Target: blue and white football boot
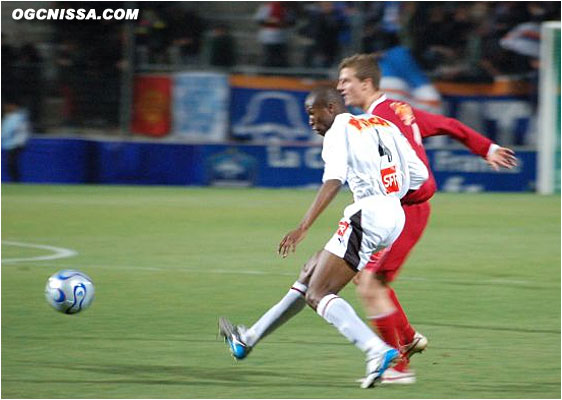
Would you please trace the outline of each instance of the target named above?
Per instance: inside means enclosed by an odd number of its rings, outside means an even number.
[[[241,360],[245,358],[250,352],[252,348],[245,343],[241,336],[240,327],[236,327],[229,321],[223,317],[219,317],[219,333],[223,338],[229,349],[233,357],[237,360]]]
[[[381,378],[383,373],[390,367],[394,366],[400,358],[400,354],[398,350],[393,348],[391,348],[383,352],[375,355],[367,359],[367,372],[365,377],[361,383],[361,388],[367,389],[373,387]]]

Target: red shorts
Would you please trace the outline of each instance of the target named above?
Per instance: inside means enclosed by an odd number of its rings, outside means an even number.
[[[367,271],[381,275],[385,281],[390,282],[394,280],[400,268],[404,263],[412,249],[421,237],[429,220],[430,210],[430,205],[427,201],[419,204],[407,205],[403,205],[403,209],[405,214],[405,225],[398,239],[388,248],[373,254],[364,269]]]

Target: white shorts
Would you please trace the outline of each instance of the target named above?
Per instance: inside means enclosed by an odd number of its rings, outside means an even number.
[[[353,270],[360,271],[367,264],[372,253],[377,252],[391,245],[399,237],[405,222],[405,216],[398,197],[372,196],[360,200],[346,207],[344,211],[344,216],[339,222],[338,230],[323,248],[329,252],[345,260]]]

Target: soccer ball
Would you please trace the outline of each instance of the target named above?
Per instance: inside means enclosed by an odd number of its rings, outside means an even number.
[[[74,270],[63,270],[54,274],[48,280],[45,289],[45,294],[47,302],[58,311],[67,314],[75,314],[89,307],[93,301],[95,296],[95,292],[93,283],[90,277],[80,271]]]

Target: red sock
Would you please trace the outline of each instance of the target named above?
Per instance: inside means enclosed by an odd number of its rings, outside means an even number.
[[[371,323],[378,331],[382,339],[389,345],[394,348],[398,349],[399,343],[399,339],[397,333],[396,328],[398,313],[396,310],[391,313],[378,317],[371,317],[370,319]]]
[[[390,298],[394,304],[397,310],[396,323],[396,329],[401,346],[412,342],[414,338],[415,331],[410,324],[406,315],[399,302],[393,289],[388,286],[388,293]]]
[[[407,358],[403,357],[402,357],[400,361],[393,367],[396,371],[403,372],[407,370],[408,370],[409,365],[409,361]]]

